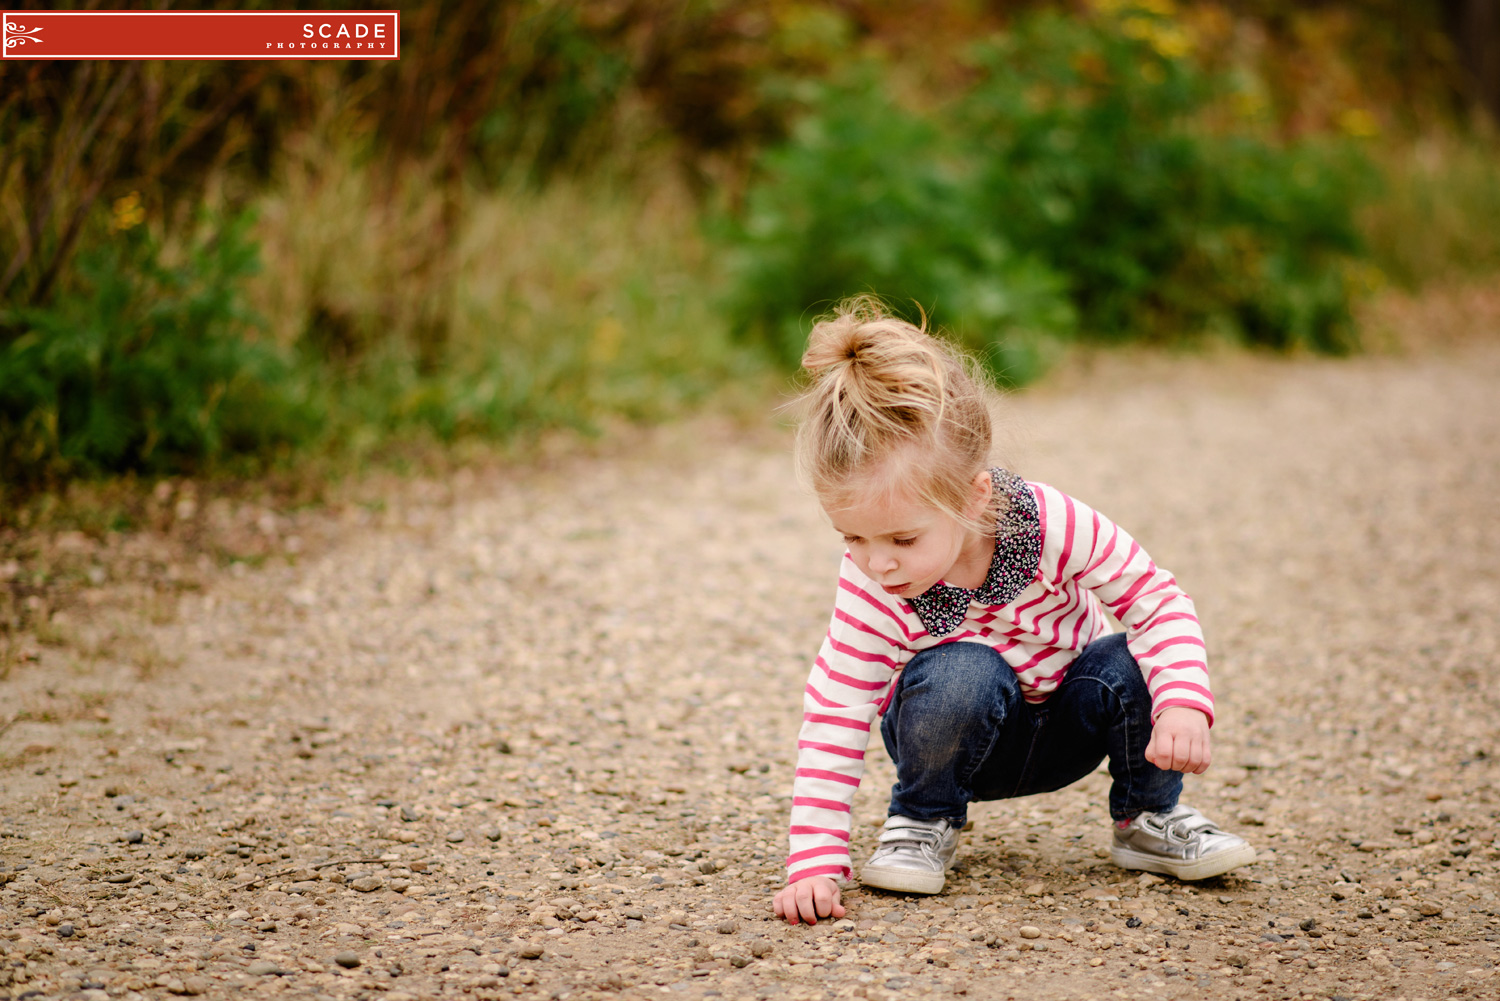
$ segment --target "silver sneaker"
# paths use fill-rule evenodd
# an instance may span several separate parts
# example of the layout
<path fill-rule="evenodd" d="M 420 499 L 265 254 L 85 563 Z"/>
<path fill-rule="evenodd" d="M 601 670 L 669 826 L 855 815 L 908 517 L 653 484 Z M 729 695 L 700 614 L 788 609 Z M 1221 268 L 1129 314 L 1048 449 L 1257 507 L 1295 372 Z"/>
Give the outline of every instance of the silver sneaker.
<path fill-rule="evenodd" d="M 1115 828 L 1111 856 L 1115 864 L 1128 869 L 1168 874 L 1182 880 L 1199 880 L 1218 875 L 1255 860 L 1255 851 L 1243 838 L 1222 831 L 1211 821 L 1193 808 L 1179 804 L 1167 813 L 1141 813 L 1125 829 Z"/>
<path fill-rule="evenodd" d="M 901 892 L 921 894 L 935 894 L 941 891 L 945 883 L 945 872 L 952 863 L 957 850 L 959 830 L 945 819 L 919 820 L 898 815 L 891 817 L 885 822 L 877 850 L 861 869 L 860 880 L 863 885 Z"/>

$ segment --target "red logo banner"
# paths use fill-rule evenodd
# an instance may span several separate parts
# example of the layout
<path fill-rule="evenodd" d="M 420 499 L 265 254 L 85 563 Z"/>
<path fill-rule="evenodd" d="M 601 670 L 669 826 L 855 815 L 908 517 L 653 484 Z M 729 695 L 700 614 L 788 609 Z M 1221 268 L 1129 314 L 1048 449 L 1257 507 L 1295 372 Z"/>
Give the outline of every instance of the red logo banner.
<path fill-rule="evenodd" d="M 0 59 L 399 59 L 399 11 L 310 11 L 238 12 L 178 11 L 32 11 L 0 13 Z"/>

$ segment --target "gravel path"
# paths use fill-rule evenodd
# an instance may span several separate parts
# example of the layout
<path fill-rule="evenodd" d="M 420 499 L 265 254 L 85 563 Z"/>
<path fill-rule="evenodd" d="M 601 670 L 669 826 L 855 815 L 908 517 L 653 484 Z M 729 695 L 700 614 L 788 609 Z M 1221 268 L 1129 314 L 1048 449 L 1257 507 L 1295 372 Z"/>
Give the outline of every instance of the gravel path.
<path fill-rule="evenodd" d="M 696 424 L 665 431 L 616 455 L 400 488 L 388 502 L 297 515 L 296 552 L 241 573 L 207 571 L 179 599 L 142 606 L 102 573 L 0 692 L 0 998 L 167 996 L 646 998 L 1433 998 L 1500 996 L 1500 777 L 1495 674 L 1500 644 L 1500 349 L 1491 342 L 1422 355 L 1333 361 L 1106 359 L 1017 397 L 1016 468 L 1093 503 L 1139 536 L 1197 599 L 1210 643 L 1219 711 L 1215 765 L 1184 798 L 1253 840 L 1263 860 L 1233 876 L 1193 886 L 1125 873 L 1108 864 L 1104 774 L 1056 795 L 978 806 L 947 892 L 933 899 L 851 890 L 849 919 L 811 929 L 774 924 L 801 685 L 825 624 L 841 544 L 790 478 L 785 436 Z M 856 858 L 869 852 L 892 772 L 881 752 L 856 803 Z M 135 631 L 99 632 L 109 615 L 130 615 Z"/>

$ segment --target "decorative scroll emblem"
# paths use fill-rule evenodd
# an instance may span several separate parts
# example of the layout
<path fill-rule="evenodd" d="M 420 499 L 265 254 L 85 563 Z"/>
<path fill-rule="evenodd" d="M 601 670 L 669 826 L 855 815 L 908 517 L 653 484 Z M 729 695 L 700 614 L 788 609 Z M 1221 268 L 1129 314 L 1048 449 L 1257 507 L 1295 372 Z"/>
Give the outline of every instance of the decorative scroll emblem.
<path fill-rule="evenodd" d="M 42 30 L 42 26 L 29 29 L 18 23 L 6 21 L 4 26 L 5 30 L 5 39 L 4 48 L 9 49 L 14 48 L 29 42 L 39 42 L 43 40 L 36 34 Z"/>

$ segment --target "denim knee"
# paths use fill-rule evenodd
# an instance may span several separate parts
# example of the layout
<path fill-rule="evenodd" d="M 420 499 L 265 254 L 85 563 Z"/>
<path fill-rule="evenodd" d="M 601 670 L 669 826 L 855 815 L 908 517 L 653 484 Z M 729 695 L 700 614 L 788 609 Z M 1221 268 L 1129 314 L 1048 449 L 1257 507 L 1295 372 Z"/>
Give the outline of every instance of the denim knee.
<path fill-rule="evenodd" d="M 1064 685 L 1090 681 L 1097 683 L 1125 713 L 1144 716 L 1149 722 L 1152 699 L 1141 668 L 1128 648 L 1126 634 L 1116 633 L 1092 642 L 1070 668 L 1064 680 Z"/>
<path fill-rule="evenodd" d="M 995 650 L 979 643 L 951 642 L 920 652 L 908 663 L 882 724 L 882 735 L 888 751 L 901 770 L 940 768 L 964 756 L 975 764 L 984 757 L 996 731 L 1021 702 L 1020 686 L 1013 670 Z"/>
<path fill-rule="evenodd" d="M 1140 667 L 1128 649 L 1126 635 L 1116 633 L 1089 644 L 1069 672 L 1054 700 L 1067 707 L 1082 729 L 1096 734 L 1108 754 L 1113 782 L 1110 794 L 1111 815 L 1117 820 L 1127 820 L 1141 812 L 1158 812 L 1171 809 L 1177 802 L 1182 783 L 1182 774 L 1162 769 L 1147 761 L 1144 755 L 1153 733 L 1152 698 Z"/>

